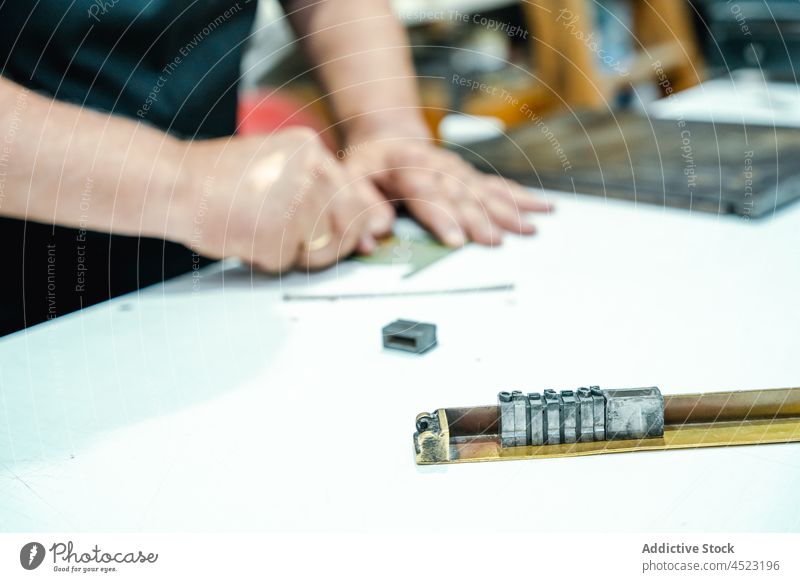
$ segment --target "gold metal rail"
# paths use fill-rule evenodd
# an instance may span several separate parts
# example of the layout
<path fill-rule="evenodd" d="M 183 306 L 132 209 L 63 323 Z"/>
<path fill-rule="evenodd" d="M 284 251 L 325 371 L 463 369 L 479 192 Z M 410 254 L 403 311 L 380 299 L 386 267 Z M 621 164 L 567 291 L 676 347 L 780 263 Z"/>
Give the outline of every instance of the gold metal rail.
<path fill-rule="evenodd" d="M 430 415 L 425 413 L 418 416 L 417 431 L 414 436 L 417 463 L 421 465 L 523 459 L 565 457 L 625 452 L 800 442 L 800 388 L 777 389 L 670 395 L 664 395 L 664 415 L 665 425 L 663 437 L 634 440 L 615 440 L 552 445 L 501 447 L 499 435 L 499 408 L 495 406 L 438 409 Z M 425 421 L 432 416 L 432 422 Z"/>

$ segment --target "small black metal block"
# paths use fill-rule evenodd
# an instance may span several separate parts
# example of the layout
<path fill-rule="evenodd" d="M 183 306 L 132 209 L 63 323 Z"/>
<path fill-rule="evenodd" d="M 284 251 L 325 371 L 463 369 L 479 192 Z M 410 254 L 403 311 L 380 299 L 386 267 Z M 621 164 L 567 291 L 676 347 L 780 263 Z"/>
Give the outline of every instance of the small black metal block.
<path fill-rule="evenodd" d="M 382 331 L 383 339 L 383 344 L 385 348 L 400 350 L 420 354 L 434 347 L 437 343 L 436 336 L 436 328 L 435 324 L 417 322 L 408 320 L 397 320 L 384 327 Z"/>

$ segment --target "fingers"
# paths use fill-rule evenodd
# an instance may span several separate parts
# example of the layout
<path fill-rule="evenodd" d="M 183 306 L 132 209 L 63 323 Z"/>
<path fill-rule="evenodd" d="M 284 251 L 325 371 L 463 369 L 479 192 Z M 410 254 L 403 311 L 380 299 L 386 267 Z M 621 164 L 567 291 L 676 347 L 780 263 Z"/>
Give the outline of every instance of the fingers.
<path fill-rule="evenodd" d="M 495 245 L 502 243 L 502 237 L 494 222 L 492 216 L 488 213 L 474 181 L 470 175 L 463 176 L 463 181 L 456 176 L 448 174 L 439 175 L 442 192 L 449 198 L 451 204 L 456 210 L 461 228 L 471 240 L 483 245 Z"/>
<path fill-rule="evenodd" d="M 553 212 L 553 206 L 533 195 L 530 191 L 514 181 L 507 180 L 499 176 L 487 175 L 483 175 L 482 177 L 493 194 L 507 201 L 512 203 L 522 212 Z"/>
<path fill-rule="evenodd" d="M 441 240 L 450 246 L 459 246 L 467 238 L 481 244 L 490 245 L 500 244 L 503 231 L 529 236 L 535 232 L 535 227 L 524 217 L 527 212 L 548 212 L 552 210 L 551 205 L 532 196 L 527 189 L 512 181 L 496 176 L 482 174 L 454 154 L 440 150 L 431 149 L 422 156 L 419 151 L 410 152 L 403 156 L 396 155 L 393 160 L 396 165 L 391 177 L 391 198 L 402 199 L 411 212 Z"/>
<path fill-rule="evenodd" d="M 367 204 L 366 212 L 368 213 L 367 222 L 367 228 L 369 232 L 364 239 L 372 238 L 377 239 L 382 238 L 391 233 L 396 214 L 392 205 L 378 189 L 375 184 L 379 179 L 383 170 L 379 169 L 371 171 L 357 161 L 349 160 L 344 165 L 354 183 L 354 187 L 359 189 Z"/>
<path fill-rule="evenodd" d="M 466 237 L 461 224 L 461 215 L 459 211 L 447 195 L 443 195 L 441 185 L 437 183 L 435 174 L 415 168 L 402 168 L 395 170 L 393 178 L 397 196 L 403 199 L 410 212 L 441 241 L 446 245 L 452 247 L 459 247 L 466 243 Z"/>
<path fill-rule="evenodd" d="M 309 194 L 310 204 L 303 209 L 302 218 L 299 222 L 299 241 L 296 265 L 301 268 L 315 270 L 324 268 L 336 262 L 340 256 L 351 253 L 357 242 L 351 239 L 345 240 L 341 229 L 334 219 L 332 212 L 338 196 L 342 201 L 344 186 L 344 181 L 338 169 L 331 166 L 324 177 L 320 177 L 319 182 Z"/>
<path fill-rule="evenodd" d="M 339 253 L 342 247 L 342 241 L 336 236 L 334 225 L 328 216 L 323 216 L 315 228 L 307 233 L 307 239 L 300 241 L 296 262 L 296 266 L 304 269 L 313 270 L 321 269 L 335 263 L 339 257 Z"/>
<path fill-rule="evenodd" d="M 352 181 L 350 191 L 355 199 L 351 202 L 354 214 L 356 210 L 365 214 L 364 221 L 366 231 L 365 235 L 369 238 L 378 239 L 390 234 L 396 217 L 395 211 L 392 205 L 375 186 L 368 176 L 351 176 Z"/>
<path fill-rule="evenodd" d="M 462 218 L 462 226 L 467 233 L 470 239 L 479 244 L 492 246 L 502 243 L 502 235 L 492 217 L 487 214 L 486 209 L 479 204 L 471 200 L 467 201 L 465 200 L 459 206 Z"/>
<path fill-rule="evenodd" d="M 534 226 L 524 218 L 524 210 L 518 207 L 511 196 L 502 196 L 488 188 L 483 176 L 472 170 L 468 173 L 459 169 L 444 173 L 417 168 L 406 168 L 395 173 L 396 186 L 410 211 L 445 244 L 456 247 L 464 244 L 467 239 L 486 245 L 496 245 L 502 243 L 502 231 L 507 231 L 530 236 L 535 232 Z M 542 207 L 537 201 L 536 209 Z"/>
<path fill-rule="evenodd" d="M 460 214 L 457 208 L 444 198 L 435 200 L 413 199 L 406 202 L 410 210 L 418 220 L 434 234 L 445 245 L 454 248 L 460 247 L 467 243 L 467 238 L 461 225 Z"/>
<path fill-rule="evenodd" d="M 339 242 L 340 247 L 337 253 L 337 258 L 345 257 L 356 251 L 366 255 L 374 250 L 376 243 L 371 222 L 381 215 L 374 213 L 375 199 L 380 195 L 373 194 L 367 185 L 359 180 L 352 180 L 344 185 L 331 202 L 330 211 L 334 233 Z M 376 232 L 386 227 L 382 222 Z"/>
<path fill-rule="evenodd" d="M 311 232 L 311 239 L 301 245 L 298 266 L 311 269 L 319 269 L 330 265 L 356 251 L 363 254 L 370 254 L 377 247 L 375 237 L 382 236 L 391 230 L 394 219 L 394 212 L 389 203 L 367 180 L 354 177 L 342 165 L 330 169 L 327 181 L 324 187 L 328 196 L 323 195 L 319 198 L 328 198 L 325 204 L 318 212 L 318 218 L 307 232 Z"/>
<path fill-rule="evenodd" d="M 524 219 L 523 213 L 511 203 L 490 197 L 487 197 L 484 201 L 485 208 L 495 224 L 507 231 L 523 235 L 532 235 L 536 230 L 533 224 Z"/>
<path fill-rule="evenodd" d="M 268 246 L 266 245 L 261 245 L 248 256 L 243 257 L 246 262 L 251 264 L 261 271 L 272 274 L 284 273 L 294 267 L 300 244 L 293 232 L 289 230 L 284 230 L 276 248 L 272 248 L 270 251 L 264 252 L 265 248 L 275 247 L 274 242 Z"/>
<path fill-rule="evenodd" d="M 312 131 L 287 130 L 268 140 L 236 140 L 224 150 L 225 174 L 232 178 L 219 187 L 220 207 L 229 199 L 231 209 L 226 220 L 218 219 L 204 238 L 203 253 L 239 257 L 271 272 L 282 272 L 295 266 L 311 269 L 323 268 L 354 252 L 369 253 L 374 250 L 377 238 L 390 233 L 395 216 L 392 201 L 400 201 L 445 244 L 457 248 L 470 239 L 486 245 L 498 244 L 504 231 L 530 235 L 535 229 L 524 217 L 524 213 L 551 211 L 550 205 L 535 198 L 519 185 L 495 176 L 481 174 L 454 154 L 425 143 L 389 141 L 373 143 L 342 160 L 333 156 Z"/>

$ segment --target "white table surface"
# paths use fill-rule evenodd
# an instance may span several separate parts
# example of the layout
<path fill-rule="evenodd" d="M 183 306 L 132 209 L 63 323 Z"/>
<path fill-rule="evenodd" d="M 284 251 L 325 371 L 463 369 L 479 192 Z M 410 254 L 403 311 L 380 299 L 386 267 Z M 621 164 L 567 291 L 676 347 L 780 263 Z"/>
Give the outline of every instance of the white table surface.
<path fill-rule="evenodd" d="M 428 278 L 450 281 L 467 272 L 516 282 L 515 291 L 491 294 L 321 302 L 282 302 L 283 281 L 251 277 L 236 270 L 206 273 L 194 291 L 191 279 L 154 287 L 0 340 L 0 531 L 410 531 L 418 529 L 494 532 L 533 531 L 800 531 L 800 444 L 596 456 L 581 458 L 427 467 L 415 466 L 411 436 L 416 413 L 440 407 L 490 404 L 498 390 L 659 385 L 666 393 L 800 385 L 800 204 L 755 222 L 594 198 L 556 195 L 557 213 L 539 219 L 540 233 L 535 239 L 511 239 L 501 249 L 466 248 L 429 270 Z M 380 327 L 399 317 L 436 322 L 441 345 L 422 358 L 381 350 Z M 314 288 L 348 269 L 289 280 Z"/>

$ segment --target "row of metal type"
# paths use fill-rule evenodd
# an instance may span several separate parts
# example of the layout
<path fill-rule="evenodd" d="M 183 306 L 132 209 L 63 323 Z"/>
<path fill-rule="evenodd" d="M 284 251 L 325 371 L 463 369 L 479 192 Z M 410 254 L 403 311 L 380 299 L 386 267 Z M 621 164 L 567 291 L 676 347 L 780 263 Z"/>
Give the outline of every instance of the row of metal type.
<path fill-rule="evenodd" d="M 664 427 L 663 398 L 658 387 L 602 390 L 596 386 L 558 392 L 545 389 L 544 394 L 534 393 L 524 394 L 519 391 L 498 393 L 498 401 L 500 416 L 500 440 L 503 447 L 547 445 L 597 441 L 654 438 L 663 436 Z"/>

